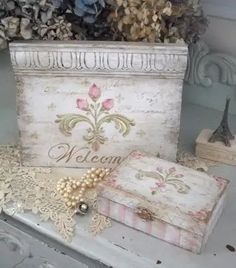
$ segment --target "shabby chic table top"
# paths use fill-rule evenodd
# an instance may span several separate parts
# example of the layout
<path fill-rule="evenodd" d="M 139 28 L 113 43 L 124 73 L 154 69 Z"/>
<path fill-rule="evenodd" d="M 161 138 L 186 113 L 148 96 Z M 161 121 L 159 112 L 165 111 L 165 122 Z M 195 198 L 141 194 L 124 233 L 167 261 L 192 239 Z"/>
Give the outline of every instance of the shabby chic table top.
<path fill-rule="evenodd" d="M 224 267 L 231 268 L 236 268 L 236 253 L 229 251 L 226 247 L 228 244 L 236 247 L 236 180 L 235 176 L 236 172 L 236 167 L 223 165 L 210 168 L 209 172 L 217 175 L 226 177 L 231 181 L 225 209 L 217 225 L 209 239 L 205 249 L 201 255 L 197 255 L 174 246 L 138 231 L 132 229 L 116 222 L 113 222 L 112 227 L 107 229 L 100 235 L 94 237 L 86 231 L 88 218 L 86 216 L 77 218 L 76 236 L 71 243 L 65 242 L 54 230 L 51 224 L 47 222 L 44 223 L 39 220 L 39 217 L 32 214 L 16 214 L 12 216 L 15 223 L 22 223 L 39 233 L 42 237 L 48 237 L 65 247 L 67 253 L 69 256 L 71 251 L 76 252 L 105 264 L 110 267 L 125 268 L 147 268 L 151 267 L 170 268 L 198 268 L 202 267 L 213 268 L 220 268 Z M 180 149 L 189 152 L 193 152 L 194 148 L 194 142 L 197 136 L 203 128 L 216 128 L 222 113 L 197 106 L 189 104 L 183 106 L 182 116 L 180 142 Z M 9 122 L 9 129 L 4 131 L 0 130 L 0 143 L 14 143 L 16 136 L 16 126 L 12 127 L 12 121 L 7 119 L 13 117 L 14 112 L 5 110 L 0 115 L 0 121 Z M 231 116 L 230 121 L 232 127 L 232 131 L 236 134 L 236 117 Z"/>

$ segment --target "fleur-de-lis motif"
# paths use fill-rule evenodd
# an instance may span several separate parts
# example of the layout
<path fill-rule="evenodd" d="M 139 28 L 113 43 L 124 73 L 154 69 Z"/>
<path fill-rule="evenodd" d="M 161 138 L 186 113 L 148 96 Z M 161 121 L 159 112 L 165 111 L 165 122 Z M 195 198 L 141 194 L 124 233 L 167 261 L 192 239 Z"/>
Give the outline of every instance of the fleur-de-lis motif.
<path fill-rule="evenodd" d="M 154 186 L 150 187 L 150 189 L 153 195 L 157 193 L 158 192 L 162 192 L 166 191 L 166 187 L 167 185 L 171 185 L 176 188 L 178 193 L 185 194 L 189 193 L 190 187 L 181 180 L 179 179 L 184 178 L 184 175 L 176 172 L 176 168 L 174 167 L 165 170 L 160 167 L 156 167 L 156 171 L 147 171 L 139 170 L 139 172 L 136 176 L 136 178 L 141 179 L 143 179 L 143 177 L 148 177 L 153 178 L 157 180 L 157 182 L 155 182 Z"/>
<path fill-rule="evenodd" d="M 92 149 L 95 151 L 99 150 L 101 144 L 104 144 L 107 139 L 104 134 L 103 124 L 113 122 L 118 130 L 124 137 L 129 134 L 131 127 L 135 125 L 134 121 L 129 119 L 123 115 L 117 114 L 109 114 L 109 111 L 113 108 L 114 104 L 114 99 L 106 99 L 101 102 L 97 101 L 101 98 L 101 91 L 99 87 L 94 83 L 89 89 L 88 95 L 90 100 L 78 98 L 76 102 L 77 104 L 77 108 L 87 113 L 86 115 L 78 114 L 69 114 L 57 115 L 58 120 L 54 121 L 59 124 L 59 128 L 60 132 L 66 136 L 70 136 L 72 130 L 77 124 L 82 123 L 86 123 L 90 126 L 87 130 L 87 134 L 83 137 L 86 142 L 92 145 Z"/>

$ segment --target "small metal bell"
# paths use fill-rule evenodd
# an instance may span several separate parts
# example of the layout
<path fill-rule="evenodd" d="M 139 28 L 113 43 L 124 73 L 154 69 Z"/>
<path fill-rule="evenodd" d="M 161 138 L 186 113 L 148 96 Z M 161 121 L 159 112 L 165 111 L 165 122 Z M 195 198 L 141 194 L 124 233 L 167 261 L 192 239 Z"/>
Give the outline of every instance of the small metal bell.
<path fill-rule="evenodd" d="M 81 202 L 76 210 L 75 214 L 76 213 L 78 215 L 83 215 L 87 214 L 88 210 L 89 210 L 89 208 L 88 204 L 87 204 L 83 202 Z"/>

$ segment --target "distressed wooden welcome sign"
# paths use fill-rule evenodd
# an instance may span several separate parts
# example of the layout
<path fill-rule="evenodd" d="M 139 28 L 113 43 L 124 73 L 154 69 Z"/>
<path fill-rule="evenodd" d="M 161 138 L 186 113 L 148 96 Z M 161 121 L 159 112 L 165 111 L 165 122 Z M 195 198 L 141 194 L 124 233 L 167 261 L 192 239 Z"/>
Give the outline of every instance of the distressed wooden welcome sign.
<path fill-rule="evenodd" d="M 21 144 L 22 148 L 22 164 L 29 166 L 52 166 L 75 167 L 105 166 L 112 167 L 120 164 L 130 151 L 137 149 L 160 155 L 165 158 L 173 161 L 176 157 L 179 130 L 182 93 L 182 86 L 187 60 L 187 46 L 110 42 L 54 42 L 42 41 L 40 42 L 18 42 L 10 44 L 11 58 L 16 77 L 18 92 L 18 118 Z"/>

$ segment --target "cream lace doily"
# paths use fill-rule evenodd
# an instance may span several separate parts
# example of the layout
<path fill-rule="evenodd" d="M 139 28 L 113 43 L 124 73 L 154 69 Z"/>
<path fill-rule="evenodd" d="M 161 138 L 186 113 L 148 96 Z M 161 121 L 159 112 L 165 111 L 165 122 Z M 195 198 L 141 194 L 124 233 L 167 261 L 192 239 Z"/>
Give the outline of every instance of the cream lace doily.
<path fill-rule="evenodd" d="M 52 170 L 44 168 L 28 168 L 20 166 L 20 160 L 19 149 L 14 146 L 0 146 L 0 212 L 5 210 L 9 213 L 10 210 L 13 214 L 19 212 L 29 211 L 40 215 L 41 220 L 47 221 L 49 220 L 53 223 L 57 230 L 66 240 L 70 240 L 73 236 L 76 222 L 73 218 L 74 214 L 73 210 L 67 208 L 57 193 L 56 188 L 57 180 L 59 180 L 61 176 L 52 176 Z M 96 204 L 96 191 L 92 190 L 87 196 L 89 204 L 94 209 L 91 214 L 88 229 L 91 233 L 95 235 L 101 232 L 105 228 L 111 226 L 110 219 L 95 212 Z"/>
<path fill-rule="evenodd" d="M 199 171 L 206 172 L 208 171 L 209 167 L 214 166 L 215 166 L 219 163 L 209 160 L 203 159 L 196 157 L 190 153 L 186 152 L 178 152 L 177 159 L 177 163 L 183 166 L 185 166 Z"/>
<path fill-rule="evenodd" d="M 5 210 L 9 215 L 9 210 L 13 214 L 19 212 L 29 211 L 39 215 L 42 220 L 46 221 L 50 220 L 64 239 L 71 240 L 74 234 L 76 221 L 74 219 L 74 211 L 67 208 L 57 193 L 56 189 L 57 181 L 62 177 L 59 170 L 57 175 L 54 174 L 56 169 L 42 168 L 32 168 L 22 167 L 20 164 L 20 156 L 19 149 L 15 146 L 0 146 L 0 212 Z M 94 235 L 99 233 L 111 226 L 111 220 L 105 216 L 101 215 L 96 212 L 96 204 L 97 194 L 95 189 L 87 193 L 86 199 L 92 209 L 88 225 L 88 231 Z M 214 165 L 214 163 L 209 163 L 186 153 L 181 153 L 179 157 L 178 163 L 199 170 L 207 171 L 209 165 Z"/>

